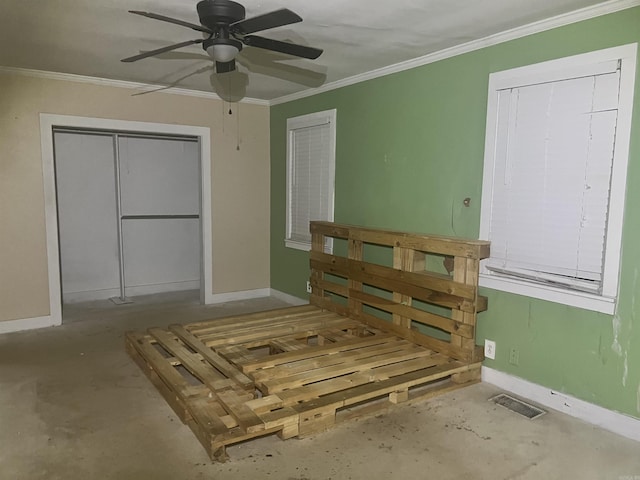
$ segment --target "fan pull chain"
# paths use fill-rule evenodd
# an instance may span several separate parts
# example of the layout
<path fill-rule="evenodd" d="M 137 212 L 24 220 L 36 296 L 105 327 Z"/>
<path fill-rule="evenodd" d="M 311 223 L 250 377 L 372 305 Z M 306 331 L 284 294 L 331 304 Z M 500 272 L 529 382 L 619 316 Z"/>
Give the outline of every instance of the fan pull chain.
<path fill-rule="evenodd" d="M 222 132 L 224 135 L 225 131 L 225 115 L 224 110 L 225 106 L 224 105 L 224 101 L 222 101 L 221 104 L 221 108 L 222 126 Z"/>
<path fill-rule="evenodd" d="M 237 141 L 236 150 L 239 151 L 240 149 L 240 109 L 238 104 L 237 116 L 236 114 L 237 126 L 237 130 L 236 128 L 237 136 Z"/>

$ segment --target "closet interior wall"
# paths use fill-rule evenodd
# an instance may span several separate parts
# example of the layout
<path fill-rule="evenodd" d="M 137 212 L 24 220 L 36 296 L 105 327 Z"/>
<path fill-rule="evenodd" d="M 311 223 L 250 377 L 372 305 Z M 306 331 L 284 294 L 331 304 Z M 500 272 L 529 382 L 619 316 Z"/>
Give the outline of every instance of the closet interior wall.
<path fill-rule="evenodd" d="M 63 302 L 113 298 L 124 301 L 127 296 L 200 288 L 201 269 L 200 178 L 200 164 L 198 138 L 177 136 L 173 137 L 121 132 L 54 129 L 54 140 L 62 289 Z"/>

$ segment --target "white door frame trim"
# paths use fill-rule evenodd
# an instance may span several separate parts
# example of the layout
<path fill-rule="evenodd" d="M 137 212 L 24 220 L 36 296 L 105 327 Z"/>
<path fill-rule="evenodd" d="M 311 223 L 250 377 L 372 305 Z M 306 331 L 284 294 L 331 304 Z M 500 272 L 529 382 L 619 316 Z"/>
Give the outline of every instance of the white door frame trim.
<path fill-rule="evenodd" d="M 175 135 L 186 135 L 198 137 L 200 148 L 201 180 L 201 215 L 202 249 L 201 262 L 202 268 L 201 301 L 206 304 L 213 303 L 212 266 L 211 163 L 210 129 L 206 127 L 192 126 L 74 116 L 40 113 L 41 145 L 44 193 L 50 310 L 50 317 L 48 325 L 60 325 L 62 321 L 62 310 L 56 190 L 53 139 L 53 127 L 65 127 Z"/>

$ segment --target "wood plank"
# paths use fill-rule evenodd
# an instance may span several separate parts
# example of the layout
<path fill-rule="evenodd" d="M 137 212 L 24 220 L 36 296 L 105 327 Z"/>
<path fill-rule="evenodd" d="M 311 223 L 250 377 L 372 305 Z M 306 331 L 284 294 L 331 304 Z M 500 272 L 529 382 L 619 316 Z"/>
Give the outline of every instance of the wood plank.
<path fill-rule="evenodd" d="M 467 297 L 470 292 L 464 291 L 465 295 L 444 293 L 424 287 L 420 285 L 396 278 L 402 275 L 409 275 L 409 273 L 398 271 L 392 268 L 352 261 L 342 258 L 311 252 L 311 264 L 312 268 L 333 274 L 347 276 L 364 284 L 393 292 L 401 292 L 416 299 L 444 307 L 458 309 L 470 312 L 475 312 L 475 293 Z M 424 274 L 411 274 L 417 277 L 424 277 Z"/>
<path fill-rule="evenodd" d="M 314 334 L 317 330 L 324 329 L 331 327 L 348 328 L 355 323 L 346 317 L 331 313 L 328 316 L 314 320 L 307 320 L 303 322 L 280 325 L 275 325 L 270 328 L 243 329 L 236 331 L 232 330 L 214 335 L 202 335 L 198 337 L 209 347 L 215 348 L 223 345 L 232 344 L 246 344 L 249 342 L 257 342 L 256 345 L 262 344 L 267 345 L 269 339 L 289 335 L 298 334 L 310 336 Z"/>
<path fill-rule="evenodd" d="M 230 325 L 226 324 L 222 325 L 217 324 L 217 322 L 213 322 L 207 326 L 204 326 L 196 330 L 191 329 L 189 325 L 184 326 L 197 337 L 201 339 L 212 336 L 231 331 L 244 332 L 259 329 L 267 329 L 274 326 L 278 326 L 293 325 L 311 320 L 317 320 L 335 317 L 329 312 L 323 311 L 317 307 L 313 306 L 314 311 L 307 309 L 304 313 L 292 315 L 275 317 L 271 319 L 265 318 L 258 319 L 250 322 L 239 322 Z"/>
<path fill-rule="evenodd" d="M 346 391 L 342 391 L 320 397 L 316 399 L 292 407 L 300 413 L 329 408 L 336 409 L 355 404 L 383 395 L 385 395 L 404 387 L 410 388 L 417 385 L 423 384 L 458 373 L 469 370 L 470 366 L 459 362 L 454 366 L 447 364 L 427 369 L 419 370 L 402 375 L 390 378 L 384 381 L 365 384 Z"/>
<path fill-rule="evenodd" d="M 348 279 L 347 285 L 348 307 L 350 312 L 358 313 L 362 311 L 362 303 L 348 294 L 351 291 L 361 292 L 363 288 L 363 283 L 352 277 Z M 348 259 L 356 261 L 363 261 L 364 245 L 362 241 L 353 239 L 349 239 L 348 244 Z"/>
<path fill-rule="evenodd" d="M 305 351 L 286 352 L 279 354 L 272 355 L 266 358 L 259 359 L 243 364 L 242 368 L 244 372 L 252 372 L 256 370 L 272 367 L 283 364 L 300 360 L 313 358 L 313 357 L 349 351 L 368 346 L 382 344 L 398 337 L 392 334 L 382 334 L 368 337 L 356 337 L 333 344 L 313 346 L 309 346 Z"/>
<path fill-rule="evenodd" d="M 190 396 L 190 386 L 179 372 L 175 368 L 165 361 L 164 357 L 149 343 L 144 334 L 129 332 L 126 337 L 133 348 L 142 355 L 148 368 L 152 370 L 159 376 L 172 392 L 180 397 L 183 401 Z"/>
<path fill-rule="evenodd" d="M 231 363 L 235 365 L 241 365 L 245 362 L 250 362 L 254 361 L 260 357 L 252 352 L 247 348 L 243 345 L 228 345 L 217 348 L 217 352 Z"/>
<path fill-rule="evenodd" d="M 441 356 L 428 356 L 430 357 L 421 358 L 384 366 L 322 381 L 317 383 L 306 385 L 280 392 L 276 395 L 285 403 L 283 404 L 289 406 L 320 397 L 327 394 L 343 391 L 365 384 L 387 379 L 407 373 L 449 363 L 451 359 Z"/>
<path fill-rule="evenodd" d="M 191 415 L 186 405 L 185 400 L 186 395 L 180 395 L 169 387 L 164 379 L 160 377 L 157 373 L 147 362 L 146 358 L 142 356 L 134 344 L 138 342 L 137 334 L 130 332 L 126 334 L 126 349 L 131 358 L 136 362 L 143 372 L 160 393 L 167 403 L 174 411 L 180 420 L 184 423 L 191 419 Z"/>
<path fill-rule="evenodd" d="M 261 389 L 269 394 L 315 382 L 359 371 L 367 370 L 394 362 L 421 357 L 428 356 L 429 352 L 427 350 L 419 348 L 407 348 L 406 353 L 402 353 L 394 352 L 389 354 L 369 357 L 365 360 L 354 361 L 344 364 L 334 365 L 309 371 L 293 374 L 287 377 L 264 381 L 258 383 Z"/>
<path fill-rule="evenodd" d="M 324 330 L 318 332 L 318 337 L 322 337 L 326 343 L 326 341 L 333 343 L 353 340 L 355 338 L 362 338 L 362 336 L 355 336 L 348 331 L 338 330 L 335 329 L 331 330 Z"/>
<path fill-rule="evenodd" d="M 347 317 L 349 316 L 349 311 L 347 306 L 341 305 L 336 303 L 331 300 L 328 296 L 322 297 L 315 295 L 310 295 L 310 302 L 319 307 Z"/>
<path fill-rule="evenodd" d="M 273 349 L 277 350 L 281 352 L 288 352 L 301 350 L 305 350 L 308 348 L 308 344 L 294 338 L 279 338 L 269 340 L 269 346 Z"/>
<path fill-rule="evenodd" d="M 460 347 L 445 341 L 434 338 L 414 330 L 408 330 L 403 327 L 396 325 L 368 314 L 363 313 L 360 317 L 360 320 L 373 327 L 392 332 L 416 344 L 449 356 L 457 360 L 466 361 L 470 361 L 472 353 Z"/>
<path fill-rule="evenodd" d="M 398 247 L 393 247 L 393 268 L 410 272 L 413 270 L 414 260 L 414 250 Z M 392 297 L 394 302 L 397 304 L 410 307 L 412 303 L 412 297 L 401 292 L 394 291 Z M 396 312 L 392 312 L 392 323 L 402 326 L 406 328 L 411 328 L 411 318 Z"/>
<path fill-rule="evenodd" d="M 187 345 L 193 349 L 198 353 L 210 364 L 228 378 L 232 379 L 243 388 L 252 390 L 254 388 L 253 381 L 241 372 L 240 370 L 207 346 L 181 325 L 171 325 L 168 329 L 179 338 Z"/>
<path fill-rule="evenodd" d="M 394 352 L 402 352 L 414 345 L 409 342 L 392 337 L 383 343 L 376 344 L 347 351 L 343 350 L 338 354 L 330 354 L 319 356 L 315 356 L 264 369 L 253 371 L 251 375 L 255 382 L 260 382 L 285 377 L 304 372 L 311 373 L 317 369 L 359 361 L 374 356 L 379 356 Z"/>
<path fill-rule="evenodd" d="M 212 344 L 210 346 L 220 353 L 228 346 L 233 345 L 241 345 L 248 349 L 252 349 L 269 346 L 269 342 L 275 338 L 292 338 L 313 337 L 327 328 L 334 328 L 346 330 L 356 328 L 359 323 L 357 320 L 353 320 L 342 317 L 341 321 L 336 321 L 320 323 L 316 325 L 302 325 L 294 327 L 288 327 L 284 329 L 277 329 L 273 332 L 263 331 L 248 334 L 231 339 L 227 336 L 223 336 L 218 340 L 208 340 L 206 344 Z"/>
<path fill-rule="evenodd" d="M 191 400 L 188 404 L 189 411 L 199 427 L 207 435 L 218 435 L 228 432 L 228 427 L 220 419 L 220 417 L 214 413 L 214 409 L 211 405 L 212 401 L 208 398 L 199 398 Z"/>
<path fill-rule="evenodd" d="M 351 292 L 350 295 L 359 298 L 363 303 L 388 312 L 396 314 L 410 319 L 422 324 L 432 326 L 457 335 L 468 338 L 474 338 L 475 332 L 474 326 L 439 315 L 414 308 L 410 306 L 399 304 L 391 300 L 385 299 L 374 295 L 358 292 Z"/>
<path fill-rule="evenodd" d="M 248 314 L 237 315 L 218 318 L 213 318 L 196 322 L 189 323 L 186 327 L 192 333 L 197 334 L 202 329 L 234 326 L 240 324 L 248 325 L 254 322 L 283 318 L 288 318 L 303 315 L 307 312 L 317 312 L 318 309 L 310 305 L 301 305 L 303 306 L 287 307 L 278 309 L 256 312 Z"/>
<path fill-rule="evenodd" d="M 153 328 L 148 331 L 162 346 L 176 356 L 188 370 L 210 388 L 212 397 L 218 400 L 225 410 L 232 415 L 242 429 L 247 432 L 262 430 L 264 426 L 256 414 L 246 407 L 243 401 L 234 390 L 226 389 L 228 386 L 223 387 L 219 382 L 221 375 L 212 367 L 195 358 L 193 353 L 188 350 L 183 345 L 179 343 L 177 337 L 169 332 L 157 328 Z"/>
<path fill-rule="evenodd" d="M 428 235 L 389 230 L 375 229 L 357 226 L 335 224 L 331 222 L 312 221 L 310 227 L 311 232 L 337 238 L 352 238 L 379 245 L 396 246 L 436 253 L 443 255 L 462 256 L 481 259 L 489 257 L 489 246 L 490 242 L 481 240 L 463 239 L 452 237 Z"/>
<path fill-rule="evenodd" d="M 407 269 L 412 268 L 412 250 L 395 248 L 396 253 L 399 257 L 395 259 L 396 263 L 393 268 L 382 265 L 351 259 L 329 254 L 312 252 L 310 256 L 310 261 L 324 271 L 326 267 L 333 267 L 334 271 L 347 278 L 351 278 L 354 270 L 368 275 L 386 278 L 400 283 L 423 288 L 435 292 L 450 295 L 471 301 L 475 300 L 476 294 L 475 288 L 464 282 L 445 276 L 427 271 L 415 272 Z"/>

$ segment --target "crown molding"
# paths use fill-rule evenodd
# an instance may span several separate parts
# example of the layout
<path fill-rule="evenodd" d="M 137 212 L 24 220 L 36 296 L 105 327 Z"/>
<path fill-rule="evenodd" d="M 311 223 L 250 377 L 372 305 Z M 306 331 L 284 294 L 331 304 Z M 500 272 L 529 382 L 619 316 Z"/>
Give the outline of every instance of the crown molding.
<path fill-rule="evenodd" d="M 224 100 L 213 92 L 209 92 L 173 87 L 166 87 L 166 85 L 151 84 L 80 75 L 14 67 L 6 67 L 0 66 L 0 73 L 8 73 L 32 77 L 80 83 L 84 83 L 103 86 L 116 87 L 136 90 L 140 93 L 153 91 L 159 89 L 164 93 L 187 96 L 191 96 L 216 100 Z M 268 106 L 270 101 L 260 99 L 248 98 L 244 98 L 239 103 L 252 104 Z"/>
<path fill-rule="evenodd" d="M 610 0 L 605 2 L 518 27 L 486 37 L 442 50 L 409 60 L 326 84 L 317 88 L 303 91 L 273 99 L 268 104 L 272 106 L 304 98 L 391 74 L 425 65 L 456 56 L 552 29 L 635 7 L 640 5 L 640 0 Z"/>
<path fill-rule="evenodd" d="M 238 103 L 272 106 L 304 98 L 395 73 L 425 65 L 470 52 L 552 29 L 635 7 L 640 6 L 640 0 L 610 0 L 602 3 L 498 33 L 493 35 L 392 65 L 329 83 L 318 88 L 305 90 L 270 100 L 244 98 Z M 0 73 L 10 73 L 34 77 L 138 90 L 140 93 L 153 91 L 161 88 L 163 93 L 197 97 L 218 100 L 222 100 L 216 93 L 159 85 L 80 75 L 21 68 L 0 66 Z"/>

